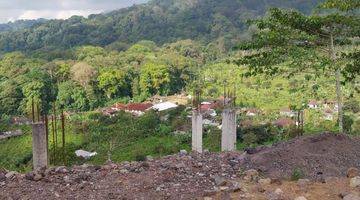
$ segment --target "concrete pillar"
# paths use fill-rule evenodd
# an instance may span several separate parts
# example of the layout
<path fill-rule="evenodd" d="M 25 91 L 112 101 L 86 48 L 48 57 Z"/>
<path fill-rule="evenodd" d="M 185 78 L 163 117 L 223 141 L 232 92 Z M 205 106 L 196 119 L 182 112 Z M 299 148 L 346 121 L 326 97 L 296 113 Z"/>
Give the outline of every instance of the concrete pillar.
<path fill-rule="evenodd" d="M 235 151 L 236 149 L 236 114 L 235 110 L 231 109 L 225 109 L 222 114 L 222 129 L 221 146 L 221 150 L 224 151 Z"/>
<path fill-rule="evenodd" d="M 192 150 L 199 153 L 202 153 L 202 144 L 203 126 L 203 120 L 202 115 L 200 111 L 195 110 L 193 111 L 192 120 Z"/>
<path fill-rule="evenodd" d="M 48 166 L 48 152 L 47 147 L 48 147 L 47 143 L 47 139 L 45 125 L 44 123 L 36 123 L 32 124 L 32 134 L 33 154 L 33 169 L 36 170 Z"/>

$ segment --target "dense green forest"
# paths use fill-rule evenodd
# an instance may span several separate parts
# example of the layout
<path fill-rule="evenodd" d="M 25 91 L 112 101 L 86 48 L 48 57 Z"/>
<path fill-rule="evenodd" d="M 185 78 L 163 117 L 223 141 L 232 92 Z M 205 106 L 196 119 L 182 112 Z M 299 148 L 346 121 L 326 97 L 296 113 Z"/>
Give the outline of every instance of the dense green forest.
<path fill-rule="evenodd" d="M 10 115 L 15 114 L 27 114 L 32 100 L 42 103 L 44 112 L 49 110 L 51 102 L 56 101 L 63 109 L 77 111 L 91 110 L 119 100 L 126 101 L 132 98 L 136 101 L 142 101 L 154 94 L 169 95 L 188 90 L 204 65 L 212 63 L 224 63 L 235 58 L 228 55 L 227 48 L 235 45 L 239 39 L 254 30 L 248 29 L 245 24 L 246 19 L 263 15 L 269 7 L 278 6 L 295 8 L 309 14 L 318 1 L 287 1 L 286 5 L 278 1 L 214 1 L 210 0 L 194 1 L 161 1 L 157 0 L 141 5 L 134 6 L 105 14 L 92 15 L 87 18 L 75 16 L 67 20 L 53 20 L 23 21 L 15 22 L 9 25 L 13 30 L 0 33 L 0 48 L 4 52 L 18 50 L 11 53 L 4 53 L 0 62 L 0 89 L 1 113 Z M 188 40 L 177 40 L 183 38 Z"/>
<path fill-rule="evenodd" d="M 0 34 L 0 52 L 21 51 L 29 53 L 40 52 L 47 52 L 49 58 L 67 56 L 63 51 L 73 47 L 85 45 L 106 46 L 114 50 L 122 50 L 127 49 L 130 45 L 142 40 L 151 40 L 158 44 L 162 44 L 185 39 L 190 39 L 200 41 L 206 44 L 213 43 L 217 48 L 224 50 L 233 46 L 235 42 L 250 37 L 247 28 L 246 21 L 264 15 L 269 7 L 278 7 L 293 8 L 309 14 L 321 0 L 311 0 L 307 1 L 299 0 L 291 0 L 287 1 L 277 0 L 188 0 L 184 1 L 170 0 L 153 0 L 146 4 L 138 5 L 104 14 L 91 15 L 87 18 L 75 16 L 67 20 L 51 20 L 38 23 L 37 21 L 23 22 L 17 22 L 10 24 L 0 26 L 0 30 L 9 30 Z M 53 54 L 49 53 L 50 50 Z"/>
<path fill-rule="evenodd" d="M 38 25 L 46 21 L 46 19 L 37 19 L 35 20 L 18 20 L 13 22 L 9 22 L 4 24 L 0 24 L 0 32 L 11 31 L 21 30 L 23 29 L 30 28 L 36 25 Z"/>

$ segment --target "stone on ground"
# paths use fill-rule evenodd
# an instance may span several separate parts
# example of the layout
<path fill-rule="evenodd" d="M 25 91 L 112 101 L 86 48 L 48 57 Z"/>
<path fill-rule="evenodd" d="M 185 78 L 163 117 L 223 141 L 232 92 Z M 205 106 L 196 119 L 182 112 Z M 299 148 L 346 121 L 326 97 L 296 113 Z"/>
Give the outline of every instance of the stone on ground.
<path fill-rule="evenodd" d="M 359 176 L 359 170 L 358 169 L 353 167 L 354 168 L 349 168 L 347 171 L 347 177 L 349 178 L 353 178 L 357 176 Z"/>
<path fill-rule="evenodd" d="M 180 156 L 184 156 L 187 155 L 187 151 L 185 150 L 180 150 L 179 154 Z"/>
<path fill-rule="evenodd" d="M 259 177 L 259 175 L 258 171 L 254 169 L 249 169 L 251 170 L 248 170 L 244 172 L 245 176 L 244 175 L 244 180 L 251 181 L 257 181 Z"/>
<path fill-rule="evenodd" d="M 310 180 L 308 179 L 300 179 L 297 181 L 297 185 L 302 188 L 306 187 L 310 184 Z"/>
<path fill-rule="evenodd" d="M 355 177 L 350 179 L 350 187 L 355 188 L 359 186 L 360 186 L 360 177 L 358 176 Z"/>
<path fill-rule="evenodd" d="M 343 200 L 360 200 L 360 197 L 354 194 L 349 194 L 345 196 L 344 196 Z"/>
<path fill-rule="evenodd" d="M 12 171 L 11 171 L 9 172 L 4 176 L 8 179 L 10 179 L 19 173 Z"/>
<path fill-rule="evenodd" d="M 258 182 L 261 186 L 266 186 L 271 184 L 271 179 L 270 178 L 267 178 L 263 179 L 259 179 Z"/>
<path fill-rule="evenodd" d="M 0 182 L 7 180 L 6 179 L 5 173 L 1 172 L 0 173 Z"/>

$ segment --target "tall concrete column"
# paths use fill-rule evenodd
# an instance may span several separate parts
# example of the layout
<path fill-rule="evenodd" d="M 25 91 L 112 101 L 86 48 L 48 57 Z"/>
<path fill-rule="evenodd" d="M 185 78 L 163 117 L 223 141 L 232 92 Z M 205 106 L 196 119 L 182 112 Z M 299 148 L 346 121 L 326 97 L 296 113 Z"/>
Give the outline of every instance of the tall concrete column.
<path fill-rule="evenodd" d="M 236 149 L 236 114 L 235 110 L 231 109 L 225 109 L 222 114 L 222 129 L 221 146 L 221 150 L 224 151 L 235 151 Z"/>
<path fill-rule="evenodd" d="M 36 170 L 48 166 L 48 152 L 47 148 L 48 146 L 47 144 L 46 127 L 44 123 L 35 123 L 33 124 L 32 125 L 32 134 L 33 154 L 33 169 Z"/>
<path fill-rule="evenodd" d="M 192 150 L 199 153 L 202 153 L 202 144 L 203 126 L 203 120 L 201 112 L 196 110 L 193 110 L 192 121 Z"/>

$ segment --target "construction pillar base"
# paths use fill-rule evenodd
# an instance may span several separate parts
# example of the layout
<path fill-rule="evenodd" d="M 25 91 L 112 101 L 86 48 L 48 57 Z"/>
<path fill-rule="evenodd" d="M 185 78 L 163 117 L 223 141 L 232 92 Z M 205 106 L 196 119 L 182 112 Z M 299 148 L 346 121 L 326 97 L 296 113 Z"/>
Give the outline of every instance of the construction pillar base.
<path fill-rule="evenodd" d="M 32 141 L 33 147 L 32 145 L 33 159 L 33 169 L 36 170 L 43 168 L 47 168 L 48 166 L 48 151 L 47 146 L 48 148 L 47 142 L 46 127 L 44 123 L 35 123 L 33 124 L 32 125 Z"/>
<path fill-rule="evenodd" d="M 200 111 L 195 110 L 193 111 L 192 120 L 192 151 L 199 152 L 197 153 L 202 153 L 202 142 L 203 124 L 202 126 L 203 120 L 202 115 Z"/>
<path fill-rule="evenodd" d="M 236 114 L 235 110 L 231 109 L 225 109 L 222 114 L 222 129 L 221 146 L 221 150 L 224 151 L 235 151 L 236 149 L 236 141 L 237 137 L 236 132 Z"/>

